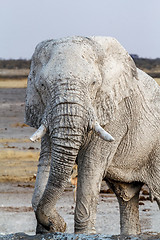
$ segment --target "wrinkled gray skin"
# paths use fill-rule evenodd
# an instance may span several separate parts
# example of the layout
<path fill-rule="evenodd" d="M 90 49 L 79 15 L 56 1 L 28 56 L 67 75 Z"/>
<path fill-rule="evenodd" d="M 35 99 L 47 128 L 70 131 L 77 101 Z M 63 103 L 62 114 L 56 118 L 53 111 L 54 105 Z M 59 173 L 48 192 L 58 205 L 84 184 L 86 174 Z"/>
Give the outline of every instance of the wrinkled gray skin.
<path fill-rule="evenodd" d="M 56 211 L 55 205 L 63 192 L 71 173 L 72 167 L 76 159 L 78 163 L 78 182 L 77 199 L 75 213 L 75 233 L 95 233 L 96 210 L 98 195 L 102 180 L 106 181 L 112 188 L 118 199 L 120 207 L 121 234 L 140 234 L 138 203 L 139 192 L 144 182 L 149 187 L 152 197 L 156 198 L 158 204 L 160 205 L 160 145 L 159 141 L 160 131 L 160 88 L 152 78 L 137 68 L 126 50 L 113 38 L 101 37 L 74 37 L 57 40 L 44 41 L 37 46 L 32 58 L 31 68 L 28 80 L 26 103 L 26 123 L 33 127 L 37 128 L 43 123 L 48 130 L 41 142 L 41 151 L 35 189 L 32 201 L 38 223 L 37 228 L 37 233 L 47 231 L 65 231 L 66 225 L 63 219 Z M 95 120 L 115 138 L 115 142 L 106 142 L 93 132 L 93 127 Z"/>

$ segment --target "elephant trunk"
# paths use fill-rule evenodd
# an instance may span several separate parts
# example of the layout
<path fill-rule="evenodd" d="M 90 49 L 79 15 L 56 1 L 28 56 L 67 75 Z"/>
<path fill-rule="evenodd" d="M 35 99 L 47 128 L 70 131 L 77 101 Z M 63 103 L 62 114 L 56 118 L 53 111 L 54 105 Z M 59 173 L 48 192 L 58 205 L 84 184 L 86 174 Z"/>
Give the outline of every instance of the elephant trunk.
<path fill-rule="evenodd" d="M 49 177 L 47 185 L 42 197 L 39 203 L 36 211 L 36 215 L 38 222 L 42 225 L 48 230 L 52 232 L 59 231 L 64 232 L 66 226 L 64 221 L 62 217 L 56 212 L 55 206 L 57 201 L 60 197 L 63 192 L 70 177 L 72 168 L 76 159 L 79 149 L 82 144 L 85 126 L 86 119 L 85 118 L 85 111 L 82 106 L 83 105 L 72 103 L 61 103 L 60 105 L 58 104 L 54 109 L 53 127 L 49 126 L 49 130 L 51 145 L 51 164 Z"/>
<path fill-rule="evenodd" d="M 69 83 L 60 82 L 58 85 L 53 88 L 54 93 L 50 95 L 55 97 L 47 103 L 41 119 L 41 125 L 37 132 L 30 139 L 34 141 L 43 135 L 47 130 L 50 137 L 51 147 L 51 161 L 50 172 L 47 184 L 45 190 L 41 199 L 37 207 L 36 214 L 38 222 L 48 230 L 53 232 L 58 231 L 65 232 L 65 223 L 63 219 L 56 211 L 55 206 L 57 201 L 60 197 L 63 192 L 71 174 L 71 171 L 77 156 L 80 148 L 84 141 L 88 130 L 94 129 L 97 134 L 106 140 L 112 141 L 111 136 L 102 129 L 96 121 L 96 117 L 93 110 L 91 106 L 87 106 L 85 102 L 86 96 L 85 89 L 79 86 Z M 90 118 L 89 114 L 92 113 Z"/>

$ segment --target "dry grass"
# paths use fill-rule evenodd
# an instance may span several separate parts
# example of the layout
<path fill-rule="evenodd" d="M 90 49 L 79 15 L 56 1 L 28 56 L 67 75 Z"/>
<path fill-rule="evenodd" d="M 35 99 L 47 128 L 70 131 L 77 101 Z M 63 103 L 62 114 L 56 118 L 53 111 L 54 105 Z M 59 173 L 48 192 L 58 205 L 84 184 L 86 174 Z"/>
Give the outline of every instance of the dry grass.
<path fill-rule="evenodd" d="M 24 127 L 29 127 L 27 124 L 18 122 L 16 123 L 14 123 L 9 126 L 14 127 L 16 128 L 19 127 L 23 128 Z"/>
<path fill-rule="evenodd" d="M 37 171 L 37 167 L 39 155 L 39 152 L 28 151 L 12 150 L 8 149 L 6 150 L 1 150 L 0 159 L 0 182 L 10 181 L 15 182 L 20 181 L 25 182 L 34 181 L 35 179 L 35 175 Z"/>
<path fill-rule="evenodd" d="M 1 150 L 0 159 L 1 161 L 2 159 L 6 161 L 6 163 L 9 159 L 14 161 L 12 163 L 13 165 L 15 160 L 15 159 L 19 159 L 21 162 L 21 160 L 26 161 L 30 160 L 29 159 L 33 161 L 33 160 L 37 161 L 39 157 L 39 152 L 26 151 L 14 150 L 10 150 L 6 149 L 8 150 Z M 11 164 L 11 162 L 9 163 Z"/>
<path fill-rule="evenodd" d="M 155 78 L 156 82 L 160 85 L 160 78 Z"/>
<path fill-rule="evenodd" d="M 0 88 L 26 88 L 27 86 L 27 78 L 18 79 L 14 79 L 6 78 L 8 79 L 4 78 L 5 79 L 1 78 L 0 79 Z"/>
<path fill-rule="evenodd" d="M 25 139 L 21 138 L 2 138 L 1 140 L 0 138 L 0 143 L 20 143 L 24 142 L 25 143 L 30 142 L 30 139 L 24 138 Z"/>

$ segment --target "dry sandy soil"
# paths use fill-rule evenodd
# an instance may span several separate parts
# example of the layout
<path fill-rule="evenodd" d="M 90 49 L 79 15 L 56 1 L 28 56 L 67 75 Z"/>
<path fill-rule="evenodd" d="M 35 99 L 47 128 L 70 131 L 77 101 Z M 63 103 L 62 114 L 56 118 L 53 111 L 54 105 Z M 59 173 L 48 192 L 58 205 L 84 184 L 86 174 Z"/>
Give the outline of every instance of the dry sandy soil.
<path fill-rule="evenodd" d="M 0 89 L 0 148 L 1 152 L 0 159 L 0 234 L 5 234 L 19 232 L 24 232 L 28 234 L 35 234 L 35 229 L 36 223 L 33 211 L 31 206 L 31 202 L 39 153 L 40 143 L 32 143 L 29 141 L 29 137 L 35 130 L 24 125 L 24 110 L 25 92 L 26 80 L 24 79 L 24 85 L 19 82 L 19 88 L 13 88 L 16 86 L 13 79 L 10 84 L 6 82 Z M 108 188 L 104 184 L 103 188 L 104 192 L 100 194 L 97 213 L 97 232 L 103 234 L 119 234 L 119 214 L 118 203 L 115 196 L 112 194 L 106 193 Z M 160 213 L 157 205 L 155 201 L 152 204 L 148 199 L 148 193 L 142 190 L 140 201 L 140 219 L 142 228 L 142 232 L 160 232 Z M 68 225 L 67 232 L 73 232 L 73 217 L 75 205 L 73 199 L 73 193 L 71 187 L 68 186 L 62 197 L 57 204 L 57 208 L 60 213 L 65 219 Z"/>

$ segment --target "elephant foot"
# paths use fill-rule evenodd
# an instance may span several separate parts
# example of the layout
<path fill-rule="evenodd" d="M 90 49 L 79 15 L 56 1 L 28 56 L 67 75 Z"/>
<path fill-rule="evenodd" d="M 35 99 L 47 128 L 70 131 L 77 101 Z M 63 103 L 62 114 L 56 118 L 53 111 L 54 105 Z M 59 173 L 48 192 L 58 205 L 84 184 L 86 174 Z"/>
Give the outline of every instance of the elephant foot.
<path fill-rule="evenodd" d="M 37 221 L 36 234 L 43 234 L 48 233 L 50 232 L 39 223 Z"/>
<path fill-rule="evenodd" d="M 50 225 L 49 232 L 65 232 L 66 230 L 66 226 L 67 226 L 63 218 L 62 219 L 61 217 L 60 222 L 56 220 L 55 222 L 55 219 L 50 221 Z"/>
<path fill-rule="evenodd" d="M 39 233 L 56 232 L 65 232 L 66 228 L 66 224 L 63 218 L 57 213 L 55 209 L 50 212 L 50 214 L 45 214 L 42 210 L 37 208 L 36 213 L 37 222 L 38 222 L 36 231 L 37 235 Z"/>

